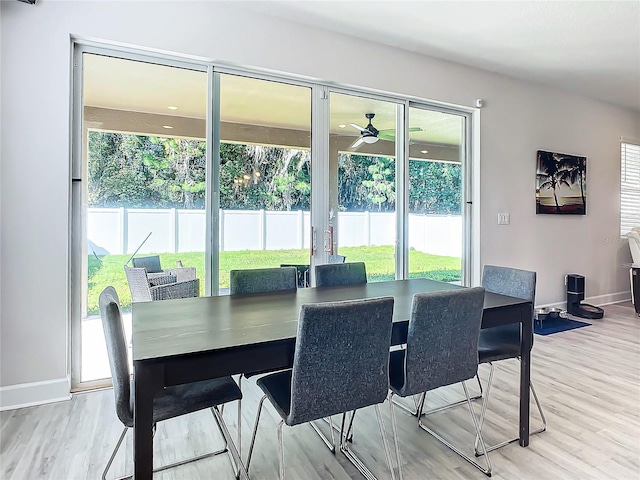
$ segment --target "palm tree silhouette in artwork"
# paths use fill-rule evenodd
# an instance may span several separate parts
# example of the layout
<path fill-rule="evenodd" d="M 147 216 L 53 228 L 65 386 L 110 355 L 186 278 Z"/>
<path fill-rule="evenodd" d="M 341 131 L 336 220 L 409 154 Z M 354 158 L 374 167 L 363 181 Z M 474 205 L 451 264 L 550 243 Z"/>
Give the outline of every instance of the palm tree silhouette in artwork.
<path fill-rule="evenodd" d="M 537 174 L 538 180 L 544 181 L 539 186 L 539 190 L 546 189 L 554 190 L 553 191 L 556 209 L 556 213 L 562 213 L 558 202 L 557 193 L 557 188 L 563 183 L 569 186 L 569 185 L 565 178 L 561 175 L 559 177 L 559 162 L 554 157 L 553 152 L 538 151 L 538 163 L 540 171 Z"/>
<path fill-rule="evenodd" d="M 569 159 L 565 159 L 560 162 L 560 167 L 563 176 L 569 180 L 572 185 L 579 181 L 581 193 L 582 203 L 586 213 L 586 201 L 584 187 L 586 172 L 586 157 L 570 157 Z"/>

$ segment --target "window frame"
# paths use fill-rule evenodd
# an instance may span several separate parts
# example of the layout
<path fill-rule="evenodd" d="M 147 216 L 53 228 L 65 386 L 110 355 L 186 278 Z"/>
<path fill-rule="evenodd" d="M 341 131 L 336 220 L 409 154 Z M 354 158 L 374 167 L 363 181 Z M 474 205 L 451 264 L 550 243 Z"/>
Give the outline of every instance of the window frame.
<path fill-rule="evenodd" d="M 623 238 L 633 227 L 640 227 L 640 141 L 627 139 L 622 138 L 620 144 L 620 234 Z"/>

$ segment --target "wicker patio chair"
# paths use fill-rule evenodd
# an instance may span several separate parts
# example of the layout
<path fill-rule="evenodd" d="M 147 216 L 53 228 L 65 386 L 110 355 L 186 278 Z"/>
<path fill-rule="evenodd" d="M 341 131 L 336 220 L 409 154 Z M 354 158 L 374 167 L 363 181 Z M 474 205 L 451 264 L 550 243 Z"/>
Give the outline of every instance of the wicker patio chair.
<path fill-rule="evenodd" d="M 159 255 L 145 257 L 137 257 L 132 259 L 133 268 L 142 268 L 146 269 L 148 279 L 150 286 L 154 286 L 171 283 L 188 281 L 196 278 L 196 267 L 184 267 L 179 259 L 175 268 L 166 269 L 162 269 Z"/>
<path fill-rule="evenodd" d="M 124 266 L 125 272 L 129 286 L 132 298 L 132 302 L 138 302 L 173 299 L 199 297 L 199 279 L 195 278 L 184 281 L 179 281 L 172 283 L 151 286 L 145 268 L 139 268 Z"/>

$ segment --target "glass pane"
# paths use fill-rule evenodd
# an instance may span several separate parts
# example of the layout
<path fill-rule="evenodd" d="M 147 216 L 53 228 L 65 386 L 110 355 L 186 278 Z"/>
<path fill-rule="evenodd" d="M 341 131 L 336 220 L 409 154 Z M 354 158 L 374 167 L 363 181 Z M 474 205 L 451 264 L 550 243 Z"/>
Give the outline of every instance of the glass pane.
<path fill-rule="evenodd" d="M 97 55 L 85 54 L 83 58 L 83 92 L 86 188 L 85 232 L 87 243 L 84 269 L 86 281 L 83 298 L 81 382 L 110 377 L 110 373 L 99 316 L 98 296 L 105 287 L 111 285 L 115 287 L 123 308 L 126 332 L 130 335 L 131 291 L 122 266 L 131 259 L 159 254 L 161 269 L 174 268 L 178 260 L 186 267 L 196 267 L 196 276 L 200 278 L 200 289 L 204 291 L 205 192 L 206 181 L 205 143 L 207 79 L 206 73 Z"/>
<path fill-rule="evenodd" d="M 346 257 L 347 262 L 366 262 L 368 281 L 381 281 L 395 279 L 396 211 L 396 167 L 395 152 L 396 104 L 372 99 L 335 93 L 330 93 L 330 192 L 332 210 L 336 217 L 332 220 L 336 230 L 334 253 Z"/>
<path fill-rule="evenodd" d="M 229 288 L 229 270 L 236 269 L 277 267 L 284 265 L 309 265 L 310 236 L 311 158 L 311 92 L 310 88 L 231 75 L 220 75 L 220 136 L 220 254 L 219 293 L 226 294 Z M 298 286 L 303 286 L 306 276 L 302 271 Z"/>
<path fill-rule="evenodd" d="M 409 248 L 409 278 L 423 277 L 441 281 L 461 283 L 462 279 L 463 225 L 462 214 L 462 181 L 463 139 L 464 117 L 423 109 L 410 108 L 409 113 L 410 125 L 420 125 L 421 131 L 410 131 L 408 236 Z"/>

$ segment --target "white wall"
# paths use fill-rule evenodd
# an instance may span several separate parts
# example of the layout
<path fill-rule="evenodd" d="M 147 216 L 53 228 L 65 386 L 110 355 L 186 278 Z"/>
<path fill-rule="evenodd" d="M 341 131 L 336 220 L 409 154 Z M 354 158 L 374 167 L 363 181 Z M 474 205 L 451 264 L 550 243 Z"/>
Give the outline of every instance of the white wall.
<path fill-rule="evenodd" d="M 640 138 L 640 115 L 570 94 L 336 34 L 250 14 L 220 2 L 83 2 L 40 0 L 36 6 L 15 2 L 1 2 L 1 191 L 2 221 L 0 265 L 2 276 L 0 386 L 64 379 L 68 375 L 69 177 L 70 137 L 70 34 L 156 48 L 251 66 L 260 67 L 462 105 L 472 106 L 476 98 L 485 98 L 486 106 L 481 112 L 481 261 L 538 270 L 538 304 L 563 301 L 563 275 L 573 272 L 587 276 L 587 295 L 604 300 L 628 296 L 628 274 L 620 265 L 630 259 L 627 246 L 618 241 L 619 137 Z M 545 149 L 588 156 L 588 213 L 587 217 L 535 216 L 534 198 L 535 150 Z M 511 212 L 511 226 L 496 226 L 497 212 Z"/>

